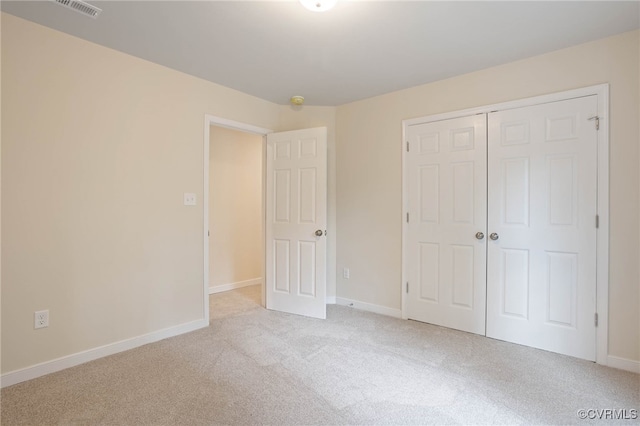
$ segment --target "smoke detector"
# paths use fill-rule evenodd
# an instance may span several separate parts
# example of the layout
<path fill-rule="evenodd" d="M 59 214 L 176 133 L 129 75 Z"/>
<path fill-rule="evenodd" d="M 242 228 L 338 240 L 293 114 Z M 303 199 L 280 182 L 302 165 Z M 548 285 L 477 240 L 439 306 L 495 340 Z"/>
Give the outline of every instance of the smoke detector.
<path fill-rule="evenodd" d="M 304 97 L 303 96 L 295 95 L 296 96 L 292 96 L 290 99 L 291 104 L 296 105 L 294 106 L 299 106 L 303 105 L 304 101 Z"/>
<path fill-rule="evenodd" d="M 84 2 L 80 0 L 50 0 L 59 5 L 60 5 L 89 17 L 96 19 L 103 10 L 99 8 Z"/>

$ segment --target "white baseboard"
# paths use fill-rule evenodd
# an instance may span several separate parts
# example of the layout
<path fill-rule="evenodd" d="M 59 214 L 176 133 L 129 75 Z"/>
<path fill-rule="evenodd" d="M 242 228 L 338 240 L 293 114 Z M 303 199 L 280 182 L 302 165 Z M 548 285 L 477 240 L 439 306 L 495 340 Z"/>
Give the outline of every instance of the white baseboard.
<path fill-rule="evenodd" d="M 2 388 L 26 381 L 82 364 L 96 359 L 101 358 L 168 338 L 186 333 L 209 326 L 209 320 L 202 319 L 139 336 L 81 352 L 38 364 L 28 367 L 3 374 L 0 378 L 0 388 Z"/>
<path fill-rule="evenodd" d="M 362 310 L 396 318 L 402 318 L 402 311 L 399 309 L 395 309 L 387 307 L 354 300 L 338 297 L 337 297 L 335 302 L 339 305 L 347 306 Z"/>
<path fill-rule="evenodd" d="M 237 282 L 225 284 L 214 286 L 209 286 L 209 294 L 218 293 L 240 288 L 253 285 L 262 284 L 262 277 Z"/>
<path fill-rule="evenodd" d="M 337 303 L 336 296 L 327 296 L 325 300 L 325 303 L 328 304 L 335 304 Z"/>
<path fill-rule="evenodd" d="M 640 374 L 640 361 L 637 361 L 619 357 L 610 355 L 607 355 L 607 366 Z"/>

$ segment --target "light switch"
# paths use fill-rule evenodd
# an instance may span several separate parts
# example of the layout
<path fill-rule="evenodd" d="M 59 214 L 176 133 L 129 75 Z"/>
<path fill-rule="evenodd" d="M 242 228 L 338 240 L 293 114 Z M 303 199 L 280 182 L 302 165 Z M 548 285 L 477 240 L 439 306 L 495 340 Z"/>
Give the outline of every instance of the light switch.
<path fill-rule="evenodd" d="M 344 269 L 343 267 L 343 278 L 346 279 L 350 279 L 350 269 L 345 267 Z"/>
<path fill-rule="evenodd" d="M 184 205 L 187 206 L 195 206 L 196 204 L 196 194 L 194 193 L 184 193 Z"/>

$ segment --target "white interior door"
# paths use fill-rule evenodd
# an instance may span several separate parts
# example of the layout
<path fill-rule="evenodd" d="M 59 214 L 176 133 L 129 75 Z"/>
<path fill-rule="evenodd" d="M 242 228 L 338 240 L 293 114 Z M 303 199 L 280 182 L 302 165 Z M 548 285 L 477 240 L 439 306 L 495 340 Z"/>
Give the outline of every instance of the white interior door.
<path fill-rule="evenodd" d="M 485 331 L 486 281 L 486 152 L 486 114 L 472 116 L 409 126 L 407 132 L 409 151 L 405 152 L 406 182 L 408 194 L 408 220 L 405 245 L 407 287 L 406 310 L 408 318 L 484 335 Z"/>
<path fill-rule="evenodd" d="M 575 99 L 497 112 L 489 114 L 488 209 L 488 232 L 497 238 L 488 240 L 487 313 L 487 336 L 595 361 L 596 350 L 594 317 L 596 310 L 596 247 L 597 135 L 595 124 L 589 118 L 597 115 L 597 96 Z"/>
<path fill-rule="evenodd" d="M 266 249 L 265 282 L 266 308 L 275 310 L 318 318 L 326 319 L 326 202 L 327 180 L 326 172 L 327 146 L 327 133 L 325 127 L 267 134 L 266 171 Z"/>

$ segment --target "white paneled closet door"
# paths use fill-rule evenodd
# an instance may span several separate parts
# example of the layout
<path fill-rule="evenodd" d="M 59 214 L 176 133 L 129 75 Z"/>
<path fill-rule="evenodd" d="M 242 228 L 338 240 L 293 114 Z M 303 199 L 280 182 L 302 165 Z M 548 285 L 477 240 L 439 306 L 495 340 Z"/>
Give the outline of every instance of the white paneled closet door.
<path fill-rule="evenodd" d="M 568 100 L 490 113 L 488 117 L 489 144 L 488 167 L 488 232 L 492 237 L 488 240 L 487 301 L 487 336 L 595 361 L 596 333 L 594 319 L 596 304 L 597 134 L 595 121 L 588 120 L 597 114 L 597 95 Z"/>
<path fill-rule="evenodd" d="M 415 125 L 407 127 L 408 150 L 405 154 L 406 179 L 409 217 L 405 233 L 405 254 L 407 285 L 406 311 L 408 318 L 479 334 L 485 335 L 486 253 L 485 232 L 486 220 L 486 114 Z"/>

